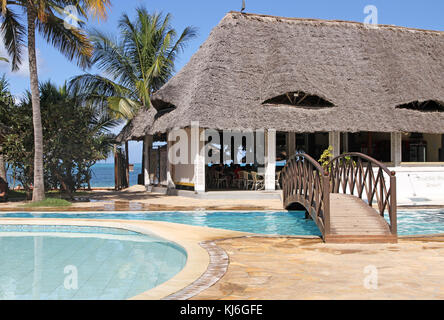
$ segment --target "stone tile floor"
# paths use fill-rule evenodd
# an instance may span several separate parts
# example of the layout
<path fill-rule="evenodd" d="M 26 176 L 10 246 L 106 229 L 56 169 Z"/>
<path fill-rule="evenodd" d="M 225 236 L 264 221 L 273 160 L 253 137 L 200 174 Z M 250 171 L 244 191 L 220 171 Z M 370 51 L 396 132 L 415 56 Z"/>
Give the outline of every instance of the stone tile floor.
<path fill-rule="evenodd" d="M 180 211 L 203 210 L 248 210 L 252 211 L 257 210 L 283 210 L 282 200 L 278 199 L 259 199 L 245 200 L 239 199 L 235 200 L 229 199 L 197 199 L 180 196 L 170 196 L 159 194 L 146 192 L 143 186 L 133 186 L 122 191 L 104 190 L 95 190 L 79 197 L 78 201 L 74 201 L 71 206 L 60 208 L 26 208 L 26 211 L 40 211 L 51 212 L 68 211 L 72 212 L 97 211 L 118 211 L 122 212 L 137 211 Z M 0 211 L 24 211 L 23 205 L 27 203 L 26 201 L 11 201 L 6 203 L 0 203 Z"/>
<path fill-rule="evenodd" d="M 401 239 L 398 244 L 325 244 L 316 239 L 274 238 L 264 238 L 252 237 L 218 241 L 218 245 L 228 253 L 230 261 L 227 274 L 218 282 L 192 299 L 349 299 L 444 299 L 444 237 L 417 239 Z"/>

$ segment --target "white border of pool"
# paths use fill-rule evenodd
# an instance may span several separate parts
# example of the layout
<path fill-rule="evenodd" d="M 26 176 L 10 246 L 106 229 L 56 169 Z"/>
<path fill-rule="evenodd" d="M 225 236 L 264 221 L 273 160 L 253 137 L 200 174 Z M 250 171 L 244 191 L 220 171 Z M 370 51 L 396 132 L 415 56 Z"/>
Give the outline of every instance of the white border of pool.
<path fill-rule="evenodd" d="M 210 262 L 209 253 L 198 244 L 201 242 L 248 235 L 251 235 L 247 233 L 239 232 L 203 227 L 199 227 L 160 221 L 120 220 L 75 219 L 37 218 L 0 218 L 0 224 L 5 225 L 31 225 L 52 226 L 56 225 L 71 226 L 89 226 L 104 227 L 122 229 L 149 235 L 154 235 L 181 246 L 187 252 L 187 261 L 184 267 L 177 275 L 160 285 L 136 296 L 131 298 L 133 300 L 158 300 L 171 295 L 189 286 L 198 279 L 206 272 Z"/>

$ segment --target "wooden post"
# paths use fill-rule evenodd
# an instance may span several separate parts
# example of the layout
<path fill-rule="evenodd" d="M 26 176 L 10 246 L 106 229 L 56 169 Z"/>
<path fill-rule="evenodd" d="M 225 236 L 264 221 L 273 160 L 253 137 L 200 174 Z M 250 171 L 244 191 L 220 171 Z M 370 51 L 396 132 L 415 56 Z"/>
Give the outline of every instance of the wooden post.
<path fill-rule="evenodd" d="M 286 136 L 287 152 L 287 159 L 291 159 L 295 154 L 296 150 L 295 151 L 296 145 L 295 146 L 296 140 L 296 134 L 293 132 L 288 132 Z"/>
<path fill-rule="evenodd" d="M 391 133 L 391 161 L 395 167 L 400 165 L 402 160 L 402 137 L 401 133 Z"/>
<path fill-rule="evenodd" d="M 328 172 L 324 172 L 323 181 L 323 190 L 324 202 L 323 200 L 324 206 L 324 212 L 323 210 L 324 218 L 324 238 L 325 240 L 325 236 L 330 234 L 330 182 L 330 178 Z"/>
<path fill-rule="evenodd" d="M 126 175 L 126 179 L 125 184 L 128 189 L 129 185 L 129 156 L 128 141 L 126 141 L 125 144 L 125 161 L 126 161 L 125 165 Z"/>
<path fill-rule="evenodd" d="M 142 155 L 141 172 L 140 172 L 142 179 L 142 185 L 145 185 L 145 174 L 144 176 L 145 168 L 145 139 L 143 139 L 142 142 Z"/>
<path fill-rule="evenodd" d="M 343 133 L 343 151 L 344 153 L 348 153 L 349 151 L 349 134 L 350 133 L 347 132 Z"/>
<path fill-rule="evenodd" d="M 160 187 L 161 185 L 161 149 L 159 145 L 157 149 L 158 153 L 157 159 L 158 161 L 158 171 L 157 169 L 158 181 L 157 186 Z"/>
<path fill-rule="evenodd" d="M 144 138 L 144 151 L 143 149 L 144 157 L 144 172 L 143 170 L 144 178 L 144 184 L 148 191 L 149 186 L 151 185 L 152 181 L 150 181 L 150 162 L 152 143 L 152 136 L 147 134 Z"/>
<path fill-rule="evenodd" d="M 390 203 L 390 216 L 391 228 L 391 232 L 393 235 L 397 235 L 397 197 L 396 178 L 396 174 L 393 170 L 391 173 L 390 180 L 390 198 L 391 196 Z"/>
<path fill-rule="evenodd" d="M 114 143 L 114 166 L 115 184 L 115 189 L 116 191 L 119 190 L 119 183 L 118 174 L 119 176 L 118 163 L 117 147 Z"/>

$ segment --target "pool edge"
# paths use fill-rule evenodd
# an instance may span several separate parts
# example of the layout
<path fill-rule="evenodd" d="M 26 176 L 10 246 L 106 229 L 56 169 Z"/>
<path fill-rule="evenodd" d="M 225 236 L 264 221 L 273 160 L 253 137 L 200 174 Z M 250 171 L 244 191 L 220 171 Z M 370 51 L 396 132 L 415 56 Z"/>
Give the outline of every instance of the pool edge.
<path fill-rule="evenodd" d="M 174 243 L 180 246 L 186 251 L 187 257 L 187 261 L 183 269 L 173 277 L 160 285 L 132 297 L 128 300 L 159 300 L 175 294 L 187 288 L 202 277 L 207 271 L 210 264 L 210 256 L 207 250 L 203 248 L 200 244 L 204 242 L 244 235 L 247 233 L 184 225 L 178 225 L 173 223 L 156 221 L 114 220 L 74 219 L 64 219 L 44 218 L 40 219 L 12 218 L 0 218 L 0 224 L 31 225 L 58 225 L 89 226 L 106 227 L 124 229 L 149 235 L 154 235 Z"/>

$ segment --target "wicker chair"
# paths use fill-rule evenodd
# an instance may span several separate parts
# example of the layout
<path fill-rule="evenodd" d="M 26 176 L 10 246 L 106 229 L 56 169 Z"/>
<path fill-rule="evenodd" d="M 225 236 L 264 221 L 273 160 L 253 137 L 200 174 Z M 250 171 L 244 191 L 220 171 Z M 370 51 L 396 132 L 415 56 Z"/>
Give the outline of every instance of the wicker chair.
<path fill-rule="evenodd" d="M 216 186 L 219 190 L 224 184 L 226 189 L 227 187 L 228 189 L 228 183 L 227 178 L 220 173 L 221 172 L 215 171 L 215 178 Z"/>
<path fill-rule="evenodd" d="M 251 172 L 252 180 L 252 190 L 263 190 L 264 188 L 264 178 L 256 172 Z"/>
<path fill-rule="evenodd" d="M 250 188 L 250 187 L 253 183 L 253 181 L 250 175 L 247 171 L 242 171 L 243 188 L 246 190 Z"/>
<path fill-rule="evenodd" d="M 243 171 L 241 171 L 237 174 L 239 174 L 239 178 L 236 178 L 234 175 L 232 181 L 232 186 L 238 188 L 238 189 L 242 189 L 244 181 L 243 176 L 242 178 L 242 174 L 241 172 Z"/>
<path fill-rule="evenodd" d="M 275 179 L 275 184 L 276 190 L 281 190 L 280 181 L 281 171 L 277 171 L 279 172 L 276 172 Z"/>

